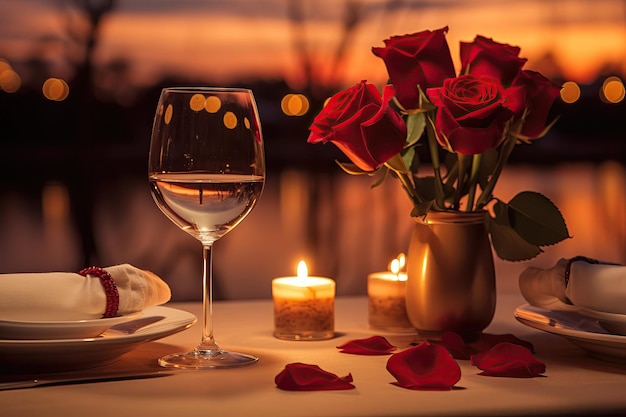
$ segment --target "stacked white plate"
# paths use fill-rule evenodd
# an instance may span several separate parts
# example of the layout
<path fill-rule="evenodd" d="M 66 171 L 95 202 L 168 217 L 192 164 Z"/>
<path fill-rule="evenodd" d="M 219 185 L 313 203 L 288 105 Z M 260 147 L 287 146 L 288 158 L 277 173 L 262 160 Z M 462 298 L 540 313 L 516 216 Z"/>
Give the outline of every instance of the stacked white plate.
<path fill-rule="evenodd" d="M 515 309 L 514 316 L 518 321 L 530 327 L 534 328 L 564 337 L 574 344 L 586 350 L 590 355 L 599 359 L 615 363 L 626 364 L 626 316 L 619 314 L 613 314 L 587 310 L 569 311 L 561 311 L 549 310 L 525 304 Z"/>
<path fill-rule="evenodd" d="M 0 321 L 0 372 L 15 371 L 45 371 L 85 369 L 110 363 L 141 344 L 162 338 L 189 328 L 196 323 L 197 319 L 192 313 L 163 306 L 149 307 L 141 312 L 118 317 L 92 320 L 23 322 L 19 321 Z M 140 328 L 129 333 L 119 327 L 132 327 L 139 324 Z"/>

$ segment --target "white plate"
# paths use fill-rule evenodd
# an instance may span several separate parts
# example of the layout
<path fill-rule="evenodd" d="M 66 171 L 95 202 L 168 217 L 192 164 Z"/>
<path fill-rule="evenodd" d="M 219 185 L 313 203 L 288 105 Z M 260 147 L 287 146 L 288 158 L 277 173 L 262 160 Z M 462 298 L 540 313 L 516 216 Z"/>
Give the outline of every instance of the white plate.
<path fill-rule="evenodd" d="M 0 339 L 70 339 L 96 337 L 101 334 L 106 330 L 115 325 L 135 319 L 143 313 L 141 312 L 137 312 L 126 315 L 117 317 L 70 321 L 12 321 L 0 320 Z"/>
<path fill-rule="evenodd" d="M 600 326 L 597 319 L 576 312 L 547 310 L 526 304 L 516 308 L 514 315 L 516 319 L 527 326 L 565 337 L 572 343 L 586 350 L 590 356 L 615 363 L 626 364 L 626 336 L 611 334 Z"/>
<path fill-rule="evenodd" d="M 580 311 L 584 314 L 592 317 L 598 319 L 599 325 L 610 333 L 622 335 L 626 335 L 626 315 L 622 314 L 611 313 L 588 309 L 583 309 Z"/>
<path fill-rule="evenodd" d="M 85 369 L 108 364 L 113 362 L 142 343 L 153 341 L 184 330 L 195 324 L 197 319 L 194 315 L 188 312 L 163 306 L 157 306 L 146 309 L 138 320 L 144 320 L 150 317 L 161 318 L 131 334 L 124 334 L 109 329 L 98 337 L 90 338 L 38 340 L 14 340 L 0 339 L 0 370 L 35 371 L 48 371 Z"/>

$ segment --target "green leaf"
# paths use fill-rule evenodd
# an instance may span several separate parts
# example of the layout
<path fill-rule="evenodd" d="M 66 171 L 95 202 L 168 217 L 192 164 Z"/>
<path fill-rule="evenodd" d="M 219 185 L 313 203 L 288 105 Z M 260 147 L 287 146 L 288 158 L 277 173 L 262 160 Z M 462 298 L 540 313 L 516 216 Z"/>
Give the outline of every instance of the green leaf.
<path fill-rule="evenodd" d="M 385 180 L 389 172 L 389 170 L 387 167 L 383 167 L 376 172 L 376 176 L 380 177 L 370 186 L 371 190 L 381 185 Z"/>
<path fill-rule="evenodd" d="M 539 193 L 535 192 L 526 191 L 518 194 L 508 203 L 508 215 L 509 223 L 514 230 L 524 239 L 529 243 L 540 246 L 552 245 L 570 237 L 568 231 L 566 224 L 561 213 L 551 200 Z"/>
<path fill-rule="evenodd" d="M 354 164 L 352 163 L 341 162 L 336 160 L 335 162 L 339 165 L 339 167 L 347 173 L 351 175 L 371 175 L 372 173 L 373 172 L 363 170 Z"/>
<path fill-rule="evenodd" d="M 412 145 L 420 139 L 425 129 L 426 125 L 426 119 L 424 113 L 420 112 L 420 113 L 409 114 L 406 119 L 407 137 L 406 142 L 408 146 Z"/>
<path fill-rule="evenodd" d="M 384 163 L 385 166 L 394 171 L 408 174 L 409 172 L 406 165 L 405 166 L 405 162 L 400 154 L 396 154 L 391 158 Z"/>
<path fill-rule="evenodd" d="M 426 200 L 432 200 L 435 198 L 434 185 L 435 178 L 432 175 L 427 177 L 414 177 L 415 188 L 420 195 Z"/>
<path fill-rule="evenodd" d="M 415 147 L 413 147 L 406 149 L 402 154 L 402 158 L 406 167 L 408 167 L 409 171 L 413 171 L 413 165 L 414 157 L 416 152 Z"/>
<path fill-rule="evenodd" d="M 434 200 L 429 200 L 431 201 L 426 201 L 422 203 L 414 205 L 414 206 L 411 212 L 411 217 L 419 217 L 424 216 L 429 212 L 432 207 L 434 203 Z"/>
<path fill-rule="evenodd" d="M 508 261 L 522 261 L 531 259 L 543 252 L 539 247 L 529 243 L 525 240 L 512 228 L 508 222 L 507 210 L 503 203 L 495 203 L 494 210 L 496 213 L 496 218 L 488 217 L 487 224 L 487 228 L 490 233 L 493 247 L 497 255 L 502 259 Z"/>
<path fill-rule="evenodd" d="M 435 200 L 435 186 L 436 178 L 433 176 L 426 176 L 424 177 L 414 177 L 415 188 L 418 193 L 426 200 Z M 450 186 L 444 183 L 444 199 L 450 196 L 454 193 L 454 189 Z"/>

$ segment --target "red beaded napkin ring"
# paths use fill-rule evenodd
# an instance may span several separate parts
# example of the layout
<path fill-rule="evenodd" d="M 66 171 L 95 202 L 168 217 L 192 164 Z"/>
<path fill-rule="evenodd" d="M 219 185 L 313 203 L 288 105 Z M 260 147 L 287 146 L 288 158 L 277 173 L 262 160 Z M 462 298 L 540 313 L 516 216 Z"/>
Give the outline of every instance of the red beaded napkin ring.
<path fill-rule="evenodd" d="M 119 293 L 115 282 L 109 272 L 102 268 L 93 266 L 81 270 L 77 273 L 83 276 L 92 275 L 98 277 L 105 291 L 106 297 L 106 306 L 105 311 L 102 317 L 104 318 L 108 318 L 117 316 L 119 305 Z"/>

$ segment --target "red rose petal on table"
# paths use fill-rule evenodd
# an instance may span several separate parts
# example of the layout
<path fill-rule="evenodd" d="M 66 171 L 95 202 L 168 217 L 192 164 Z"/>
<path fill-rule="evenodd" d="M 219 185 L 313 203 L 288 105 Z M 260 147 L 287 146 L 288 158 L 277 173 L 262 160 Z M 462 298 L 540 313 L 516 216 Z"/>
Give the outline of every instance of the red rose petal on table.
<path fill-rule="evenodd" d="M 301 363 L 292 363 L 285 366 L 287 367 L 275 377 L 275 382 L 278 388 L 285 390 L 298 391 L 337 390 L 346 390 L 356 388 L 351 383 L 353 380 L 351 373 L 344 377 L 339 377 L 336 375 L 321 369 L 318 365 L 314 365 Z"/>
<path fill-rule="evenodd" d="M 515 344 L 507 342 L 503 342 L 498 344 L 489 350 L 484 351 L 471 356 L 471 364 L 477 367 L 483 371 L 479 375 L 504 377 L 527 378 L 539 376 L 545 372 L 546 368 L 545 364 L 535 359 L 530 350 L 525 347 Z"/>
<path fill-rule="evenodd" d="M 461 370 L 457 363 L 452 356 L 444 347 L 426 342 L 420 344 L 398 353 L 392 355 L 387 362 L 387 369 L 398 381 L 394 384 L 405 388 L 419 390 L 419 389 L 430 390 L 448 390 L 460 380 L 461 376 Z"/>
<path fill-rule="evenodd" d="M 479 340 L 472 345 L 479 351 L 483 351 L 488 350 L 500 343 L 507 342 L 511 343 L 525 347 L 532 352 L 534 352 L 534 348 L 533 344 L 527 341 L 518 338 L 512 334 L 501 334 L 497 335 L 493 334 L 484 333 L 480 335 Z"/>
<path fill-rule="evenodd" d="M 446 332 L 441 335 L 441 339 L 438 343 L 449 351 L 453 358 L 457 359 L 466 360 L 470 359 L 471 355 L 475 352 L 470 345 L 468 345 L 462 337 L 458 333 L 454 332 Z"/>
<path fill-rule="evenodd" d="M 379 336 L 373 336 L 368 338 L 352 340 L 336 347 L 341 350 L 341 353 L 357 354 L 364 355 L 382 355 L 389 354 L 397 348 L 389 343 L 386 338 Z"/>

